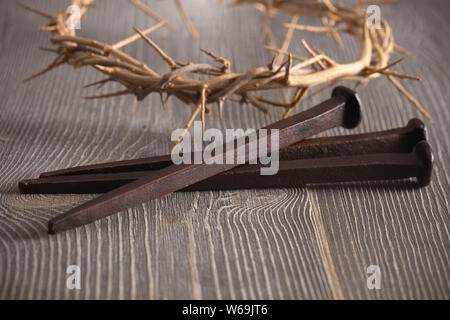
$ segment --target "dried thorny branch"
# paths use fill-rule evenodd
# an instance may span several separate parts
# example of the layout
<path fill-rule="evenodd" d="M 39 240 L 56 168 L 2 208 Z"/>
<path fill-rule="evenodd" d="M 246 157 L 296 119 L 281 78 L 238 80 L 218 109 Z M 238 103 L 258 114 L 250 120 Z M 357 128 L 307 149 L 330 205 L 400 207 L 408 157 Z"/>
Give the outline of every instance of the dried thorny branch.
<path fill-rule="evenodd" d="M 423 115 L 433 122 L 431 117 L 422 106 L 398 81 L 403 79 L 420 80 L 418 77 L 390 70 L 390 68 L 399 62 L 389 63 L 389 60 L 393 54 L 394 50 L 408 57 L 414 57 L 409 52 L 394 42 L 392 30 L 386 20 L 380 20 L 381 29 L 372 28 L 367 30 L 365 13 L 362 9 L 369 5 L 390 5 L 398 3 L 398 1 L 358 1 L 351 8 L 336 4 L 329 0 L 235 0 L 233 5 L 252 4 L 263 13 L 262 30 L 263 38 L 272 46 L 265 46 L 267 50 L 276 52 L 280 55 L 289 55 L 288 48 L 292 30 L 299 30 L 320 33 L 325 33 L 332 36 L 341 48 L 344 46 L 340 34 L 349 33 L 361 41 L 361 53 L 359 59 L 353 63 L 342 65 L 335 62 L 321 52 L 315 52 L 302 40 L 305 50 L 313 57 L 320 58 L 318 62 L 311 65 L 313 69 L 320 72 L 327 70 L 326 75 L 330 75 L 330 69 L 334 71 L 345 68 L 347 72 L 341 72 L 331 80 L 324 81 L 327 85 L 308 96 L 310 97 L 333 85 L 339 80 L 352 80 L 357 81 L 356 87 L 361 84 L 366 85 L 370 80 L 385 75 L 394 85 L 410 102 L 414 104 Z M 276 48 L 272 35 L 270 24 L 271 18 L 280 12 L 290 13 L 294 20 L 284 25 L 288 30 L 281 49 Z M 300 25 L 295 23 L 299 15 L 305 16 L 310 15 L 317 16 L 321 22 L 321 26 Z M 305 58 L 292 55 L 293 58 L 301 61 Z M 323 64 L 328 64 L 327 68 Z"/>
<path fill-rule="evenodd" d="M 427 118 L 431 119 L 416 99 L 415 100 L 397 80 L 418 78 L 391 70 L 392 66 L 399 62 L 388 63 L 394 50 L 406 52 L 394 43 L 391 27 L 385 20 L 381 21 L 382 29 L 367 29 L 365 12 L 358 9 L 358 4 L 352 8 L 332 4 L 329 0 L 237 0 L 236 4 L 249 3 L 253 4 L 265 12 L 265 16 L 270 17 L 281 10 L 292 14 L 291 23 L 286 25 L 288 29 L 282 48 L 266 47 L 266 49 L 276 52 L 276 56 L 269 65 L 256 68 L 243 73 L 230 72 L 231 62 L 210 51 L 201 50 L 220 65 L 180 63 L 164 52 L 147 34 L 167 24 L 166 20 L 161 18 L 137 0 L 129 0 L 155 19 L 159 22 L 145 30 L 134 29 L 137 34 L 112 45 L 76 35 L 74 30 L 68 29 L 66 22 L 69 17 L 65 10 L 56 14 L 50 14 L 24 5 L 24 7 L 50 20 L 49 24 L 41 29 L 51 31 L 50 40 L 57 49 L 46 49 L 56 53 L 57 57 L 46 69 L 27 79 L 32 79 L 66 63 L 75 67 L 90 66 L 104 74 L 105 78 L 90 85 L 102 86 L 106 83 L 114 81 L 123 85 L 125 89 L 112 93 L 89 97 L 89 99 L 114 97 L 127 94 L 134 94 L 140 101 L 153 92 L 160 94 L 163 105 L 169 96 L 173 96 L 186 104 L 196 106 L 185 126 L 185 133 L 199 114 L 205 129 L 205 114 L 212 112 L 208 105 L 217 104 L 221 117 L 224 101 L 229 100 L 249 104 L 264 112 L 268 112 L 266 105 L 285 109 L 284 117 L 288 116 L 299 104 L 310 89 L 322 84 L 332 85 L 341 80 L 352 80 L 364 85 L 371 79 L 385 75 Z M 302 39 L 302 43 L 309 57 L 302 57 L 288 52 L 289 43 L 296 29 L 331 34 L 341 46 L 340 33 L 350 33 L 359 40 L 361 47 L 359 58 L 351 63 L 340 64 L 316 48 L 310 46 Z M 141 38 L 153 49 L 169 67 L 168 73 L 159 74 L 150 67 L 123 52 L 120 48 L 137 40 Z M 256 94 L 255 92 L 282 88 L 297 88 L 290 102 L 277 102 Z M 320 18 L 322 26 L 306 26 L 297 24 L 298 15 L 314 15 Z M 85 17 L 87 9 L 93 4 L 94 0 L 72 0 L 72 4 L 80 6 L 81 16 Z M 194 79 L 191 74 L 207 75 L 205 80 Z M 263 29 L 263 34 L 270 35 L 270 28 L 267 24 Z"/>

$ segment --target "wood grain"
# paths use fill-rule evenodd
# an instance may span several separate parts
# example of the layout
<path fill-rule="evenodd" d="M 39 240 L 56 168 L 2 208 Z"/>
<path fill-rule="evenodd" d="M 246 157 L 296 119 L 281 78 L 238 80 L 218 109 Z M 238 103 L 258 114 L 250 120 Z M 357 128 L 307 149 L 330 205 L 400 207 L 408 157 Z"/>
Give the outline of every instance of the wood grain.
<path fill-rule="evenodd" d="M 74 70 L 63 67 L 25 85 L 22 80 L 51 62 L 52 55 L 37 49 L 48 44 L 46 33 L 35 30 L 46 21 L 20 8 L 15 1 L 1 1 L 0 118 L 0 299 L 238 299 L 450 299 L 449 262 L 449 124 L 450 79 L 448 75 L 450 44 L 441 37 L 450 32 L 447 14 L 450 8 L 449 1 L 403 1 L 399 6 L 383 7 L 382 12 L 391 24 L 398 43 L 416 54 L 415 60 L 406 59 L 398 67 L 399 71 L 419 75 L 423 80 L 419 83 L 405 81 L 405 86 L 420 100 L 437 122 L 433 125 L 427 122 L 435 159 L 434 177 L 429 187 L 417 190 L 411 181 L 351 184 L 290 189 L 176 193 L 81 228 L 55 236 L 46 234 L 46 224 L 49 219 L 96 196 L 92 195 L 19 195 L 17 185 L 18 180 L 38 176 L 39 172 L 77 165 L 168 153 L 171 146 L 169 139 L 172 129 L 183 125 L 192 108 L 170 99 L 164 112 L 156 95 L 138 103 L 131 96 L 107 100 L 87 101 L 80 98 L 94 93 L 94 89 L 82 89 L 83 85 L 100 79 L 100 75 L 89 69 Z M 209 0 L 198 0 L 185 7 L 200 34 L 200 43 L 192 41 L 174 9 L 164 1 L 152 2 L 152 9 L 168 19 L 178 32 L 161 29 L 150 35 L 169 54 L 182 61 L 208 61 L 198 48 L 211 50 L 230 59 L 234 70 L 245 70 L 270 62 L 271 54 L 262 50 L 259 27 L 261 15 L 250 7 L 224 8 Z M 409 118 L 420 115 L 386 79 L 377 79 L 361 92 L 366 115 L 357 132 L 386 129 L 406 124 Z M 101 2 L 82 23 L 81 34 L 113 43 L 132 34 L 132 26 L 144 28 L 152 24 L 148 17 L 123 1 Z M 206 125 L 220 128 L 261 127 L 279 118 L 281 110 L 267 116 L 250 107 L 230 103 L 225 106 L 223 121 L 208 116 Z M 342 50 L 330 39 L 296 31 L 289 50 L 301 53 L 300 38 L 304 38 L 340 61 L 348 61 L 358 54 L 357 42 L 344 38 L 346 48 Z M 142 40 L 124 49 L 129 54 L 145 61 L 160 72 L 166 67 Z M 368 290 L 366 268 L 372 264 L 381 266 L 382 290 Z M 81 290 L 68 290 L 66 268 L 73 264 L 80 265 L 82 274 Z M 63 9 L 61 1 L 36 0 L 25 3 L 52 12 Z M 285 31 L 279 26 L 290 18 L 281 14 L 273 23 L 276 37 L 281 40 Z M 304 103 L 303 108 L 327 98 L 328 91 Z M 344 133 L 340 128 L 326 134 Z M 103 92 L 114 91 L 115 87 L 105 87 Z"/>

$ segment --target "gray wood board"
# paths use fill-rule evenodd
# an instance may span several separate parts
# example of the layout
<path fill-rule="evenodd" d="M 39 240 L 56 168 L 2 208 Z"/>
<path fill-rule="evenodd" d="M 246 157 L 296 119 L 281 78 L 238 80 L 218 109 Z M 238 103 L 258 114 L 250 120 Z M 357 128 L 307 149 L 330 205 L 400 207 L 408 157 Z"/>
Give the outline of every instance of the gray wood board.
<path fill-rule="evenodd" d="M 37 177 L 40 172 L 79 165 L 168 153 L 171 147 L 170 136 L 173 129 L 183 126 L 192 109 L 173 99 L 169 100 L 167 109 L 163 111 L 157 94 L 137 103 L 133 97 L 86 101 L 83 96 L 116 90 L 118 86 L 107 86 L 99 91 L 81 87 L 102 78 L 101 74 L 87 68 L 77 70 L 64 66 L 32 82 L 22 83 L 23 79 L 45 67 L 54 57 L 38 48 L 48 46 L 47 32 L 37 31 L 37 27 L 46 23 L 45 19 L 20 8 L 15 1 L 1 1 L 0 78 L 0 298 L 41 299 L 122 299 L 137 298 L 235 299 L 407 299 L 428 298 L 449 299 L 449 145 L 449 45 L 448 1 L 404 1 L 399 5 L 382 8 L 382 14 L 392 25 L 397 42 L 415 54 L 415 59 L 405 59 L 395 70 L 421 76 L 422 82 L 404 81 L 405 85 L 433 116 L 435 123 L 426 122 L 435 158 L 434 176 L 430 187 L 417 189 L 411 181 L 342 184 L 301 188 L 212 192 L 184 192 L 172 194 L 103 220 L 56 236 L 46 234 L 48 219 L 90 199 L 96 195 L 20 195 L 16 183 L 23 178 Z M 263 50 L 260 38 L 260 13 L 250 7 L 221 7 L 213 0 L 190 1 L 186 8 L 201 36 L 199 44 L 191 40 L 171 1 L 146 2 L 178 28 L 176 33 L 161 29 L 151 34 L 151 38 L 178 61 L 210 61 L 198 49 L 204 48 L 231 59 L 233 70 L 244 71 L 269 62 L 273 55 Z M 406 125 L 408 118 L 422 116 L 387 80 L 380 77 L 359 92 L 365 106 L 363 122 L 354 132 L 379 130 Z M 155 23 L 127 1 L 104 1 L 88 12 L 88 19 L 82 22 L 80 35 L 113 43 L 132 34 L 132 26 L 143 28 Z M 280 118 L 281 110 L 274 110 L 268 116 L 251 107 L 227 102 L 221 122 L 216 115 L 207 117 L 207 126 L 221 128 L 258 128 Z M 304 38 L 340 61 L 349 61 L 357 56 L 359 48 L 357 42 L 345 36 L 345 49 L 341 51 L 331 38 L 296 31 L 289 51 L 302 54 L 300 39 Z M 162 72 L 168 68 L 142 40 L 123 50 Z M 368 290 L 366 269 L 370 265 L 380 265 L 382 290 Z M 70 264 L 81 267 L 81 290 L 68 290 L 66 269 Z M 52 12 L 63 9 L 63 1 L 25 1 L 35 7 Z M 272 24 L 280 43 L 285 31 L 280 25 L 290 18 L 280 14 Z M 329 91 L 303 103 L 299 111 L 328 97 Z M 343 134 L 349 131 L 335 129 L 325 134 Z M 302 23 L 315 23 L 311 18 L 302 18 Z M 272 98 L 283 98 L 282 94 L 274 91 Z"/>

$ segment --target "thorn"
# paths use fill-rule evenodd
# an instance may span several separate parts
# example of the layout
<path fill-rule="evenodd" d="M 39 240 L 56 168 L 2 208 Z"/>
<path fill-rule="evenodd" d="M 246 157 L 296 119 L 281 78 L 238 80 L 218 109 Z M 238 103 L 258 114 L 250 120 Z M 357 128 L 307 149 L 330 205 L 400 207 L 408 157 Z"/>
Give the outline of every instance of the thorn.
<path fill-rule="evenodd" d="M 218 104 L 219 116 L 220 120 L 222 120 L 223 116 L 223 107 L 224 101 L 221 99 L 219 99 L 217 103 Z"/>
<path fill-rule="evenodd" d="M 292 61 L 292 56 L 293 55 L 289 54 L 287 63 L 285 75 L 284 80 L 286 85 L 289 85 L 290 83 L 290 76 Z"/>
<path fill-rule="evenodd" d="M 161 92 L 159 92 L 161 102 L 163 109 L 166 109 L 166 106 L 162 90 Z"/>
<path fill-rule="evenodd" d="M 201 114 L 202 128 L 202 133 L 204 133 L 205 129 L 205 116 L 206 98 L 206 86 L 204 86 L 201 91 L 201 106 L 202 110 Z"/>
<path fill-rule="evenodd" d="M 27 82 L 32 80 L 46 73 L 59 66 L 65 62 L 65 59 L 58 61 L 61 57 L 61 55 L 60 55 L 47 67 L 41 71 L 23 80 L 23 82 Z"/>
<path fill-rule="evenodd" d="M 82 87 L 84 88 L 93 87 L 91 86 L 100 85 L 96 88 L 101 88 L 101 86 L 102 86 L 109 81 L 113 80 L 111 78 L 107 78 L 105 79 L 104 79 L 88 84 Z"/>

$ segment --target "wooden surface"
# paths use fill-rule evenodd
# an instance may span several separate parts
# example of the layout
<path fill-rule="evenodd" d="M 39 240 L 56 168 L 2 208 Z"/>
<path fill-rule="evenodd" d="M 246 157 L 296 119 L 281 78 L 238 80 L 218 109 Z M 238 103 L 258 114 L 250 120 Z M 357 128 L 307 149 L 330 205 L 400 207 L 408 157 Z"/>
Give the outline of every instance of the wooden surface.
<path fill-rule="evenodd" d="M 132 96 L 87 102 L 80 97 L 96 93 L 94 89 L 82 89 L 83 85 L 101 79 L 101 75 L 89 69 L 74 70 L 66 65 L 30 83 L 22 83 L 23 79 L 45 67 L 54 58 L 51 53 L 39 51 L 39 47 L 48 46 L 47 33 L 35 30 L 46 20 L 18 7 L 15 1 L 0 1 L 0 78 L 0 298 L 43 299 L 127 299 L 131 298 L 246 299 L 385 299 L 450 298 L 449 263 L 449 159 L 450 44 L 446 38 L 450 31 L 448 16 L 450 1 L 416 1 L 383 8 L 382 14 L 392 24 L 397 43 L 415 53 L 415 59 L 406 59 L 395 69 L 421 76 L 422 82 L 404 81 L 405 85 L 423 104 L 435 120 L 435 124 L 426 121 L 435 158 L 434 176 L 430 187 L 417 189 L 412 181 L 352 184 L 289 189 L 176 193 L 81 228 L 55 236 L 46 234 L 46 224 L 50 218 L 90 199 L 96 195 L 19 195 L 17 185 L 19 180 L 38 176 L 40 172 L 78 165 L 169 153 L 171 130 L 183 125 L 192 109 L 171 98 L 164 112 L 156 95 L 138 103 Z M 231 59 L 234 71 L 245 70 L 270 62 L 272 55 L 261 48 L 259 24 L 261 14 L 250 7 L 224 8 L 209 0 L 190 1 L 187 9 L 202 38 L 198 44 L 191 40 L 170 1 L 147 1 L 155 11 L 168 18 L 178 31 L 159 30 L 151 34 L 151 38 L 178 61 L 209 61 L 198 51 L 199 46 Z M 376 79 L 359 92 L 365 107 L 364 121 L 355 132 L 386 129 L 405 125 L 408 119 L 421 114 L 385 79 Z M 155 23 L 125 1 L 100 1 L 98 8 L 89 10 L 87 20 L 82 22 L 80 34 L 113 43 L 132 34 L 131 26 L 146 27 Z M 209 116 L 207 126 L 222 128 L 258 128 L 279 118 L 281 114 L 276 110 L 267 116 L 250 107 L 229 103 L 224 110 L 224 121 Z M 304 38 L 340 61 L 348 61 L 358 55 L 358 45 L 353 39 L 345 38 L 346 49 L 340 51 L 331 38 L 296 31 L 290 50 L 301 55 L 300 38 Z M 124 50 L 160 71 L 167 69 L 157 55 L 141 40 Z M 366 270 L 369 265 L 380 265 L 382 289 L 368 291 Z M 81 267 L 81 290 L 68 290 L 66 269 L 70 264 Z M 63 1 L 23 1 L 46 11 L 56 12 L 63 8 Z M 285 31 L 280 25 L 290 18 L 280 15 L 272 24 L 280 43 Z M 302 109 L 328 97 L 329 91 L 303 103 Z M 343 129 L 335 129 L 326 134 L 345 133 Z M 111 86 L 99 92 L 114 91 L 117 87 Z"/>

